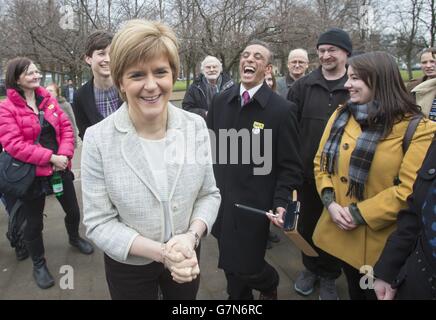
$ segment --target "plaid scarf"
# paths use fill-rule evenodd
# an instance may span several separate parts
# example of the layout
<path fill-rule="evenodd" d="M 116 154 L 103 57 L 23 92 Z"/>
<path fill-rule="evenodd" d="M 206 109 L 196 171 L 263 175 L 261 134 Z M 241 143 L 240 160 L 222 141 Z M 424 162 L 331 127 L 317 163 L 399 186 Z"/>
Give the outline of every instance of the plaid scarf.
<path fill-rule="evenodd" d="M 346 106 L 339 112 L 331 129 L 329 137 L 323 149 L 321 156 L 321 170 L 330 174 L 335 174 L 338 170 L 338 160 L 341 140 L 345 127 L 348 122 L 350 115 L 353 115 L 355 119 L 360 125 L 362 129 L 362 133 L 357 140 L 356 146 L 352 153 L 349 168 L 349 183 L 347 196 L 354 197 L 361 201 L 363 200 L 364 185 L 365 185 L 377 145 L 383 134 L 383 126 L 379 124 L 368 126 L 368 116 L 370 108 L 377 108 L 377 104 L 373 102 L 365 105 L 359 105 L 348 102 Z"/>

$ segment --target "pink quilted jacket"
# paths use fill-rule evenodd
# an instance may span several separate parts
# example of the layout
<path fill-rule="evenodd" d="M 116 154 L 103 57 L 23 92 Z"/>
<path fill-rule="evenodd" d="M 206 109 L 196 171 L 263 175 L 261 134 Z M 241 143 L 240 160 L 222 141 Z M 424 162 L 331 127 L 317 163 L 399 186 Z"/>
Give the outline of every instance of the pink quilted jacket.
<path fill-rule="evenodd" d="M 15 89 L 7 89 L 7 99 L 0 102 L 0 143 L 9 154 L 18 160 L 36 165 L 36 176 L 49 176 L 53 174 L 52 165 L 50 159 L 53 153 L 52 150 L 45 148 L 38 144 L 33 144 L 41 130 L 38 117 L 26 103 L 23 97 Z M 57 154 L 66 156 L 70 159 L 69 168 L 71 168 L 71 159 L 74 153 L 74 135 L 73 130 L 67 115 L 63 113 L 56 100 L 44 88 L 40 87 L 35 90 L 37 96 L 42 97 L 43 101 L 39 106 L 40 110 L 44 111 L 44 117 L 52 126 L 55 130 L 56 134 L 56 139 L 59 147 Z"/>

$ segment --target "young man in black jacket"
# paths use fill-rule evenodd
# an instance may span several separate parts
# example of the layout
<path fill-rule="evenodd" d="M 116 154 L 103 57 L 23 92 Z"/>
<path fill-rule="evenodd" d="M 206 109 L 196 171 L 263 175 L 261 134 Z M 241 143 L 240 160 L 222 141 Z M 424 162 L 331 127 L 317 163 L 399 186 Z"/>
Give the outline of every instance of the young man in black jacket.
<path fill-rule="evenodd" d="M 214 131 L 216 139 L 216 162 L 214 169 L 217 185 L 221 192 L 222 200 L 217 219 L 212 229 L 212 234 L 218 239 L 219 255 L 218 267 L 224 270 L 227 281 L 227 290 L 230 299 L 253 299 L 252 289 L 260 291 L 260 299 L 277 299 L 277 289 L 279 278 L 277 271 L 265 261 L 266 244 L 270 225 L 267 215 L 252 213 L 235 207 L 236 203 L 250 206 L 265 211 L 272 209 L 277 213 L 277 218 L 269 217 L 277 226 L 282 226 L 283 215 L 291 192 L 301 184 L 302 176 L 302 167 L 298 153 L 299 141 L 296 117 L 296 106 L 273 92 L 264 81 L 265 71 L 271 71 L 272 54 L 265 44 L 257 41 L 249 44 L 241 54 L 239 69 L 241 76 L 241 83 L 226 90 L 214 97 L 207 119 L 208 128 Z"/>
<path fill-rule="evenodd" d="M 201 75 L 191 84 L 186 93 L 182 105 L 182 109 L 201 115 L 205 120 L 213 97 L 218 93 L 227 89 L 234 85 L 233 80 L 228 76 L 222 73 L 222 64 L 216 57 L 208 56 L 201 62 Z"/>
<path fill-rule="evenodd" d="M 122 102 L 117 90 L 113 83 L 110 72 L 109 63 L 109 49 L 113 35 L 105 31 L 96 31 L 88 37 L 85 47 L 85 61 L 91 68 L 93 77 L 79 89 L 74 93 L 73 108 L 80 138 L 83 140 L 86 129 L 102 120 L 118 109 Z"/>
<path fill-rule="evenodd" d="M 349 36 L 344 30 L 333 28 L 320 35 L 317 44 L 318 55 L 321 66 L 309 74 L 296 81 L 290 89 L 288 95 L 288 99 L 297 105 L 301 140 L 300 154 L 304 167 L 304 182 L 300 193 L 301 209 L 299 224 L 299 230 L 305 239 L 314 246 L 312 240 L 313 232 L 322 212 L 323 206 L 317 191 L 315 182 L 313 161 L 316 153 L 325 127 L 330 117 L 339 105 L 346 102 L 349 96 L 348 90 L 343 87 L 347 79 L 347 58 L 352 52 L 352 44 Z M 300 274 L 295 283 L 294 288 L 297 292 L 303 295 L 308 295 L 312 293 L 316 282 L 320 279 L 320 293 L 319 298 L 323 300 L 334 300 L 338 299 L 335 283 L 335 279 L 339 277 L 341 273 L 340 265 L 335 258 L 317 248 L 320 257 L 310 257 L 302 253 L 305 270 Z"/>

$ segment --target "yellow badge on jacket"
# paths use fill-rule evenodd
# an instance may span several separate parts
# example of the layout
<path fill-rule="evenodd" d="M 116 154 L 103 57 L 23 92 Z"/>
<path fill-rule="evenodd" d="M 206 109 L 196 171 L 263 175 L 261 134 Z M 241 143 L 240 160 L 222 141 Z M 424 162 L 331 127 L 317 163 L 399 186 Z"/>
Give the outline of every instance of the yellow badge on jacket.
<path fill-rule="evenodd" d="M 252 132 L 254 134 L 259 134 L 261 129 L 262 131 L 264 128 L 264 124 L 256 121 L 253 123 L 253 127 Z"/>
<path fill-rule="evenodd" d="M 48 106 L 48 110 L 51 110 L 55 108 L 56 107 L 52 104 Z"/>

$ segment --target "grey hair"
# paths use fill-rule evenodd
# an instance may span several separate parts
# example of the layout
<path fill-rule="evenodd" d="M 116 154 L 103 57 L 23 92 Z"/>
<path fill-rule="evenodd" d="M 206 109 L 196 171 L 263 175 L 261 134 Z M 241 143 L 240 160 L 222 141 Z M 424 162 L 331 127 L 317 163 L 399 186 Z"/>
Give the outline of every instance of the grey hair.
<path fill-rule="evenodd" d="M 207 55 L 201 63 L 201 70 L 203 73 L 205 65 L 210 62 L 214 62 L 217 63 L 220 69 L 220 73 L 222 70 L 222 64 L 218 58 L 209 55 L 208 57 Z"/>
<path fill-rule="evenodd" d="M 303 57 L 309 62 L 308 53 L 305 49 L 299 48 L 296 49 L 292 50 L 289 53 L 288 57 L 288 61 L 295 55 L 305 56 Z"/>

